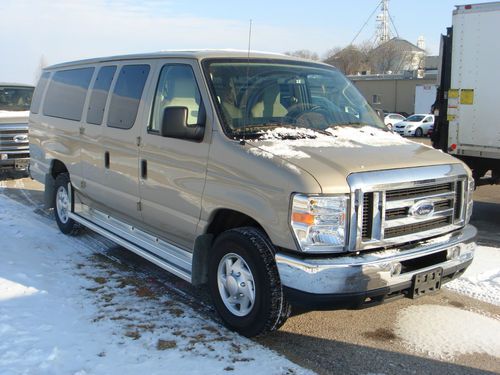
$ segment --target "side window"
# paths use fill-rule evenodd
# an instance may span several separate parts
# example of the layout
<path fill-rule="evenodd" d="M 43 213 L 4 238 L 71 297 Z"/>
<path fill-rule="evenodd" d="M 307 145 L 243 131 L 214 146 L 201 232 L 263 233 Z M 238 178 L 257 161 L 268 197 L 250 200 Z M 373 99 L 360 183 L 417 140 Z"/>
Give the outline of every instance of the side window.
<path fill-rule="evenodd" d="M 80 121 L 81 119 L 90 81 L 94 71 L 93 67 L 57 71 L 53 76 L 48 88 L 43 108 L 43 113 L 48 116 L 62 118 L 76 121 Z"/>
<path fill-rule="evenodd" d="M 50 76 L 50 72 L 47 72 L 43 73 L 36 87 L 32 98 L 31 107 L 31 112 L 37 114 L 39 111 L 43 94 L 47 85 Z"/>
<path fill-rule="evenodd" d="M 95 82 L 92 89 L 86 120 L 87 123 L 98 125 L 101 125 L 110 87 L 116 70 L 116 66 L 104 66 L 99 71 Z"/>
<path fill-rule="evenodd" d="M 153 106 L 153 111 L 151 121 L 148 130 L 152 132 L 159 132 L 163 119 L 165 108 L 172 107 L 188 107 L 188 124 L 193 126 L 204 122 L 204 108 L 202 103 L 199 89 L 191 65 L 172 64 L 163 66 L 160 75 Z"/>
<path fill-rule="evenodd" d="M 130 129 L 135 122 L 140 102 L 144 88 L 150 69 L 150 65 L 125 65 L 120 71 L 111 99 L 108 116 L 107 125 L 111 127 L 123 129 Z"/>

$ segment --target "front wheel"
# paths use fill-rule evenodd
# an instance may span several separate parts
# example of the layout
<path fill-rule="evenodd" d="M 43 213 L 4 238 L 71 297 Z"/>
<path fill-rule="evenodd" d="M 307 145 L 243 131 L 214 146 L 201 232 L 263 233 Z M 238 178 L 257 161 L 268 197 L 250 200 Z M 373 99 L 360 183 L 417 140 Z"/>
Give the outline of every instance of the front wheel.
<path fill-rule="evenodd" d="M 273 246 L 265 234 L 256 228 L 244 227 L 229 230 L 221 234 L 216 240 L 213 246 L 209 266 L 208 282 L 210 291 L 215 307 L 225 324 L 230 328 L 245 336 L 250 337 L 278 329 L 286 320 L 290 314 L 291 308 L 285 298 L 274 257 Z"/>
<path fill-rule="evenodd" d="M 417 128 L 415 132 L 415 136 L 417 137 L 421 137 L 423 136 L 423 132 L 421 128 Z"/>
<path fill-rule="evenodd" d="M 65 173 L 62 173 L 57 176 L 55 181 L 54 210 L 56 222 L 60 230 L 65 234 L 74 235 L 78 234 L 81 228 L 79 224 L 69 217 L 69 213 L 71 212 L 70 201 L 68 186 L 70 182 L 69 174 Z"/>

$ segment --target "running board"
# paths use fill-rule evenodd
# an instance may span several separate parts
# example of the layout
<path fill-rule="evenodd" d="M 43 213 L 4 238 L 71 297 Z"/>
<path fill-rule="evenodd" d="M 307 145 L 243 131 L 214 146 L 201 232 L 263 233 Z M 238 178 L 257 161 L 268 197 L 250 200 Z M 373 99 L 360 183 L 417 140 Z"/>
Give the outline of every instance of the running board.
<path fill-rule="evenodd" d="M 81 203 L 75 203 L 73 211 L 78 211 L 69 213 L 69 217 L 84 226 L 98 233 L 155 264 L 173 274 L 189 282 L 192 280 L 192 254 L 178 247 L 134 227 L 126 223 L 87 206 Z"/>

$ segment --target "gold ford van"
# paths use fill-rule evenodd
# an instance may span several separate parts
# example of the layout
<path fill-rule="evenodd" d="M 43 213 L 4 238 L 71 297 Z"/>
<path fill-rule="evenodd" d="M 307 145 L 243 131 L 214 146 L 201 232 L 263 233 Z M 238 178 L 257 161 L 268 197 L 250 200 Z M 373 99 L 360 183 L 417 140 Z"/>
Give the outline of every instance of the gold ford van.
<path fill-rule="evenodd" d="M 463 273 L 473 259 L 476 229 L 468 224 L 472 208 L 473 180 L 467 167 L 457 159 L 389 132 L 355 87 L 334 67 L 276 54 L 218 51 L 186 51 L 110 57 L 60 64 L 46 68 L 36 88 L 30 114 L 31 175 L 45 184 L 45 206 L 54 208 L 57 224 L 64 233 L 76 234 L 81 225 L 95 231 L 195 285 L 207 284 L 217 310 L 227 326 L 249 337 L 281 327 L 295 304 L 315 308 L 364 308 L 400 297 L 415 298 L 438 291 L 442 285 Z"/>

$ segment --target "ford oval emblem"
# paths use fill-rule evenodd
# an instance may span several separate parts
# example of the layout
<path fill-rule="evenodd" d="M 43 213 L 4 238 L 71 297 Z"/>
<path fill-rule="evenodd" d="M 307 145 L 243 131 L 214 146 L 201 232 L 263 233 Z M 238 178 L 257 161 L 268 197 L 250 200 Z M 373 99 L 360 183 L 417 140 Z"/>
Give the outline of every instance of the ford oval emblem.
<path fill-rule="evenodd" d="M 409 216 L 411 216 L 417 218 L 426 218 L 430 216 L 434 213 L 434 206 L 433 202 L 422 200 L 424 201 L 419 201 L 412 205 L 409 210 Z"/>
<path fill-rule="evenodd" d="M 23 143 L 28 141 L 28 135 L 22 134 L 20 135 L 15 135 L 13 138 L 14 142 L 19 143 Z"/>

